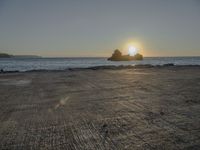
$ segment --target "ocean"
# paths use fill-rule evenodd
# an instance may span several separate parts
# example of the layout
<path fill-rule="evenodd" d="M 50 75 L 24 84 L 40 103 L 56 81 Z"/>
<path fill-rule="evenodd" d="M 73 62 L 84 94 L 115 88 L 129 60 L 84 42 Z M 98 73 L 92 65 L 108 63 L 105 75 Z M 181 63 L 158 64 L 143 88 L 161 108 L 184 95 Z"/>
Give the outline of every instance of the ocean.
<path fill-rule="evenodd" d="M 143 61 L 121 61 L 115 62 L 111 61 L 107 61 L 107 58 L 0 58 L 0 69 L 2 69 L 5 71 L 20 71 L 41 70 L 63 70 L 71 68 L 85 68 L 97 66 L 107 66 L 112 65 L 116 66 L 125 65 L 123 66 L 130 65 L 146 64 L 155 65 L 161 65 L 165 64 L 172 63 L 175 65 L 200 65 L 200 57 L 145 57 Z"/>

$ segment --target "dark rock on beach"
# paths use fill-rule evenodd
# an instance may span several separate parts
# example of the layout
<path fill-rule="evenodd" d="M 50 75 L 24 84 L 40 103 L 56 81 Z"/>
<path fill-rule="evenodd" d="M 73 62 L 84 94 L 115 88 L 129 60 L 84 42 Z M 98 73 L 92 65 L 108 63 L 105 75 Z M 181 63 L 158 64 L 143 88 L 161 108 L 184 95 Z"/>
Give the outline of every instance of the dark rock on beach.
<path fill-rule="evenodd" d="M 170 63 L 162 65 L 167 67 L 171 66 L 175 66 L 174 65 L 173 63 Z"/>

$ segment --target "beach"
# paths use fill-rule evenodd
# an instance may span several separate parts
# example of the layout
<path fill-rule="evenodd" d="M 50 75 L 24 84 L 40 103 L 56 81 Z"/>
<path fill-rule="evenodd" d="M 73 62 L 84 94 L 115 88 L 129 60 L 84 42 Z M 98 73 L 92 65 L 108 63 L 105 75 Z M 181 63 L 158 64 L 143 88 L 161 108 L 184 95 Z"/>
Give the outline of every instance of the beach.
<path fill-rule="evenodd" d="M 63 71 L 32 71 L 26 72 L 4 73 L 0 73 L 0 149 L 56 149 L 83 150 L 128 149 L 159 149 L 198 149 L 200 146 L 200 66 L 172 66 L 160 66 L 154 67 L 150 66 L 136 67 L 102 67 L 83 69 L 71 69 Z"/>

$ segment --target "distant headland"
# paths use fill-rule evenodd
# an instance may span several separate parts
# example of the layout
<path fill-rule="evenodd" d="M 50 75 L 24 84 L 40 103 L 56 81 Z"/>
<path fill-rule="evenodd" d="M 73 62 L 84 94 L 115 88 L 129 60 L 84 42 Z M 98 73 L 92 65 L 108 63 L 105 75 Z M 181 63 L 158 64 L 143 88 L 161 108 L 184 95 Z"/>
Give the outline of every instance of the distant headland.
<path fill-rule="evenodd" d="M 117 48 L 112 55 L 112 56 L 107 59 L 110 61 L 124 61 L 139 60 L 143 60 L 143 55 L 142 55 L 138 53 L 133 56 L 127 55 L 122 55 L 122 54 Z"/>
<path fill-rule="evenodd" d="M 5 53 L 0 53 L 0 58 L 9 58 L 13 56 Z"/>
<path fill-rule="evenodd" d="M 5 53 L 0 53 L 0 58 L 41 58 L 41 56 L 33 55 L 12 55 Z"/>

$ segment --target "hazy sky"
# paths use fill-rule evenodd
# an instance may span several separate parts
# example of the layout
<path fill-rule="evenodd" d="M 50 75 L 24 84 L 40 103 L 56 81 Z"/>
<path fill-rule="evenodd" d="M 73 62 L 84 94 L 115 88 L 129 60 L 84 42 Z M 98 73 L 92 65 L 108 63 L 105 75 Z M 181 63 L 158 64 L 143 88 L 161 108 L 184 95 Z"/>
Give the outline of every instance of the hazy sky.
<path fill-rule="evenodd" d="M 109 56 L 114 49 L 118 48 L 126 52 L 128 43 L 134 43 L 131 45 L 138 47 L 145 56 L 200 56 L 200 0 L 0 0 L 0 52 L 6 52 L 12 54 L 33 54 L 45 56 Z"/>

